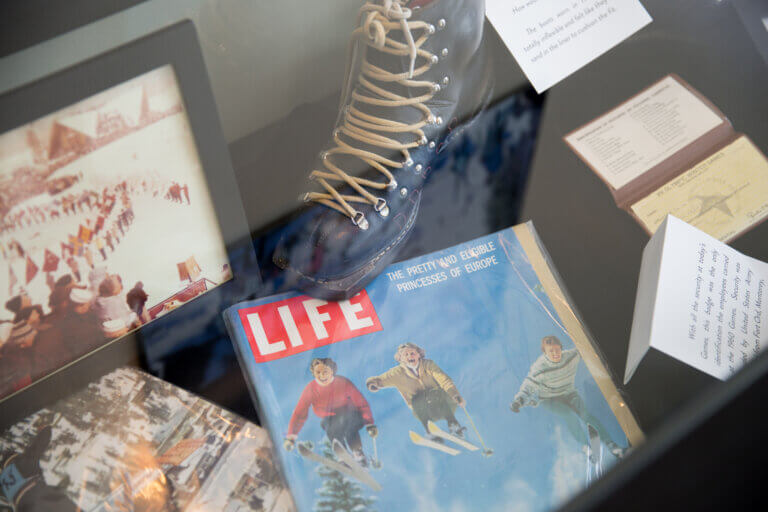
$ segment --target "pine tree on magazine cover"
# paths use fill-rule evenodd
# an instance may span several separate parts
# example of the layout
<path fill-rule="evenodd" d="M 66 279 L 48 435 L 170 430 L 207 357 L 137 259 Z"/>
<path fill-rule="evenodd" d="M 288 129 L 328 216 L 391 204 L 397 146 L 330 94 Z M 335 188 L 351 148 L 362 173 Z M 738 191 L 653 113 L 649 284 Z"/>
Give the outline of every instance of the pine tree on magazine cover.
<path fill-rule="evenodd" d="M 374 512 L 375 510 L 372 506 L 376 500 L 363 496 L 360 486 L 340 473 L 321 464 L 316 470 L 323 480 L 322 487 L 317 490 L 318 499 L 315 506 L 315 512 Z M 335 460 L 334 454 L 329 441 L 325 441 L 323 445 L 323 456 Z"/>

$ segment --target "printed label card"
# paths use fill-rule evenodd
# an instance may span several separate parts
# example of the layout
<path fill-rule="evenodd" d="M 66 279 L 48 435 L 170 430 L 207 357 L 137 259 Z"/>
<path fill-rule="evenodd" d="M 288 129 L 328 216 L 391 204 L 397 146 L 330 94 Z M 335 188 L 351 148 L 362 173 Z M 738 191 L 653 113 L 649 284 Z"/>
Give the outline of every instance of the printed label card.
<path fill-rule="evenodd" d="M 624 383 L 629 381 L 649 348 L 654 348 L 723 381 L 761 352 L 768 342 L 768 310 L 765 306 L 768 292 L 768 264 L 742 254 L 703 232 L 673 216 L 669 215 L 647 245 L 643 255 Z"/>
<path fill-rule="evenodd" d="M 609 50 L 653 20 L 638 0 L 486 0 L 486 15 L 538 93 L 543 92 Z"/>

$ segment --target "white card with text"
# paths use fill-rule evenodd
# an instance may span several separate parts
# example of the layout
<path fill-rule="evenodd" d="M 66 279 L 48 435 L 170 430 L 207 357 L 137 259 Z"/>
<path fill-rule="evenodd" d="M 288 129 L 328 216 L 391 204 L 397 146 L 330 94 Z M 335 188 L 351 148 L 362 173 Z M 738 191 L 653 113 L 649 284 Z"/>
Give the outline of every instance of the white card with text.
<path fill-rule="evenodd" d="M 768 342 L 768 264 L 745 255 L 670 214 L 648 243 L 643 254 L 625 375 L 625 383 L 629 381 L 649 348 L 654 348 L 723 381 L 761 352 Z"/>
<path fill-rule="evenodd" d="M 652 21 L 650 16 L 638 0 L 486 0 L 486 12 L 487 16 L 537 92 L 541 93 L 604 53 Z"/>

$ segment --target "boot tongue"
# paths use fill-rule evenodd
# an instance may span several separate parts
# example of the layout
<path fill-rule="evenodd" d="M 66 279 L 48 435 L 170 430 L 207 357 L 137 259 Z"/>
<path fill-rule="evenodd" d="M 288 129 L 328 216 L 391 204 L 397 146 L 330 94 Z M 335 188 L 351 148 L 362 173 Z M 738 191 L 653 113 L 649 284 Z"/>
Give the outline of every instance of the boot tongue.
<path fill-rule="evenodd" d="M 407 105 L 398 107 L 374 105 L 360 101 L 354 101 L 354 107 L 365 114 L 379 118 L 407 124 L 416 124 L 424 119 L 424 113 L 413 106 Z M 365 59 L 371 64 L 382 70 L 396 74 L 408 72 L 410 60 L 408 56 L 394 55 L 379 50 L 360 40 L 357 52 L 361 60 Z M 394 82 L 377 80 L 366 75 L 366 79 L 377 87 L 405 98 L 409 98 L 427 93 L 427 89 L 422 87 L 407 87 Z M 364 143 L 343 134 L 341 138 L 353 147 L 380 155 L 400 162 L 403 158 L 400 151 Z M 333 160 L 338 166 L 350 174 L 358 176 L 366 174 L 370 167 L 361 159 L 344 155 L 334 155 Z M 388 132 L 371 129 L 365 129 L 373 134 L 377 134 L 402 143 L 413 143 L 417 138 L 416 134 L 409 132 Z M 383 99 L 380 95 L 360 84 L 357 76 L 351 86 L 358 95 L 379 99 Z M 404 38 L 400 32 L 392 30 L 387 36 L 402 43 Z M 379 176 L 384 181 L 384 176 L 376 171 L 369 176 L 377 182 Z M 345 114 L 341 114 L 339 122 L 343 124 Z M 414 80 L 424 80 L 424 77 L 415 77 Z M 355 67 L 359 70 L 361 65 L 358 61 Z M 353 101 L 350 95 L 349 102 Z"/>
<path fill-rule="evenodd" d="M 361 101 L 355 101 L 355 108 L 367 114 L 379 118 L 407 124 L 414 124 L 423 120 L 424 116 L 423 112 L 411 105 L 406 105 L 397 107 L 372 105 Z M 408 72 L 410 60 L 408 56 L 393 55 L 368 47 L 367 52 L 367 61 L 378 68 L 395 74 Z M 364 77 L 375 86 L 404 98 L 410 98 L 422 95 L 429 91 L 423 87 L 408 87 L 392 81 L 380 81 L 369 76 Z M 375 92 L 357 82 L 354 88 L 359 95 L 374 98 L 382 98 Z M 405 134 L 380 132 L 386 137 L 400 140 L 402 142 L 413 142 L 415 134 Z M 414 80 L 424 80 L 424 77 L 415 77 Z"/>
<path fill-rule="evenodd" d="M 360 112 L 379 119 L 410 125 L 424 121 L 425 113 L 412 105 L 394 106 L 379 106 L 352 99 L 352 90 L 359 96 L 375 99 L 392 100 L 384 97 L 360 83 L 363 60 L 382 71 L 398 75 L 409 72 L 411 62 L 410 55 L 395 55 L 378 49 L 362 37 L 355 44 L 352 50 L 351 72 L 345 88 L 344 101 L 337 123 L 337 127 L 345 125 L 345 108 L 351 104 Z M 386 177 L 359 157 L 340 154 L 335 154 L 330 157 L 333 164 L 352 176 L 362 176 L 383 184 L 387 182 Z M 428 94 L 430 90 L 426 87 L 410 87 L 391 81 L 382 81 L 367 75 L 363 75 L 366 80 L 378 88 L 406 99 Z M 341 132 L 338 137 L 351 147 L 381 156 L 396 162 L 404 161 L 401 151 L 363 142 Z M 387 131 L 353 125 L 358 129 L 405 144 L 412 144 L 418 140 L 418 133 Z M 400 29 L 392 29 L 387 34 L 388 39 L 407 45 L 406 36 Z M 359 195 L 352 187 L 336 182 L 337 190 L 343 194 Z M 415 63 L 416 69 L 424 65 L 425 58 L 418 56 Z M 426 74 L 411 78 L 415 81 L 430 81 Z M 420 37 L 420 30 L 413 34 L 414 39 Z M 378 197 L 382 192 L 368 190 Z M 415 2 L 423 6 L 430 2 Z M 398 169 L 389 167 L 390 172 L 394 172 Z M 318 169 L 323 169 L 323 165 L 319 163 Z M 332 142 L 329 149 L 336 145 Z M 352 208 L 359 208 L 355 203 Z M 427 129 L 428 125 L 421 129 Z"/>

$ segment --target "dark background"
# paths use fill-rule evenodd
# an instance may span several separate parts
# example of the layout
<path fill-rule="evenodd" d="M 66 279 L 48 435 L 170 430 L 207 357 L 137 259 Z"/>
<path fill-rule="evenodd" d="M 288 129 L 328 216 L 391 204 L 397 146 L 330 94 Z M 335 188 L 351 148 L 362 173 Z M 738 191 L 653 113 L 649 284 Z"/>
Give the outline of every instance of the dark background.
<path fill-rule="evenodd" d="M 3 57 L 39 43 L 143 2 L 145 0 L 68 0 L 64 1 L 50 0 L 1 0 L 0 5 L 0 57 Z"/>

